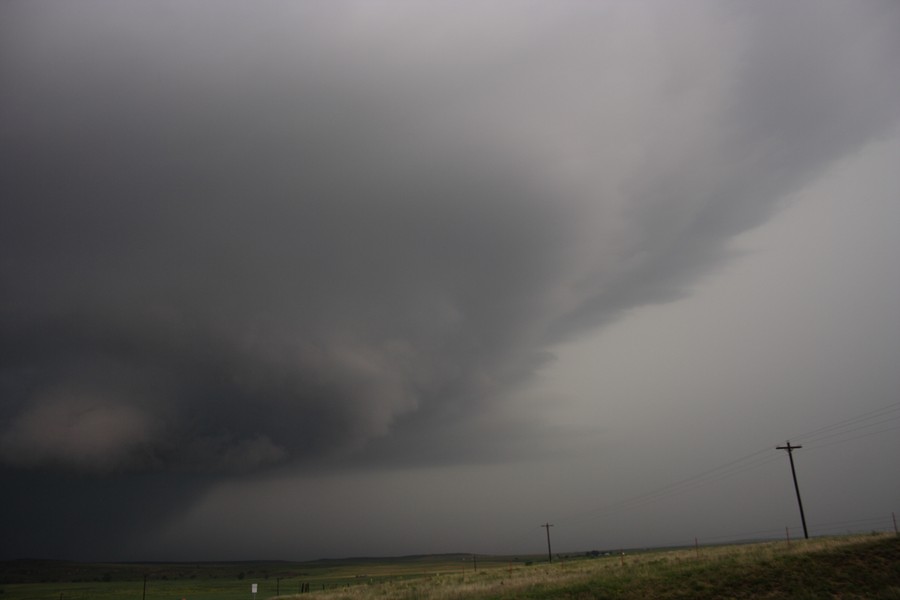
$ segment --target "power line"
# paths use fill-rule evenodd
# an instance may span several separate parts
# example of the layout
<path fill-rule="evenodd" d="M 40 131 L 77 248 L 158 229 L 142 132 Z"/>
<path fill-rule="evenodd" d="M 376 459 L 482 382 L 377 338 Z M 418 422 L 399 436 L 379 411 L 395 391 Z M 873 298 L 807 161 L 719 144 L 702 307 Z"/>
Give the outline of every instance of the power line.
<path fill-rule="evenodd" d="M 775 461 L 774 457 L 762 457 L 745 464 L 732 466 L 728 468 L 721 467 L 711 472 L 672 484 L 656 491 L 647 493 L 640 496 L 625 500 L 609 507 L 607 512 L 629 509 L 648 504 L 670 497 L 685 493 L 711 483 L 717 482 Z"/>
<path fill-rule="evenodd" d="M 816 442 L 841 436 L 850 433 L 884 424 L 890 422 L 900 420 L 900 415 L 889 419 L 885 419 L 875 422 L 862 425 L 848 429 L 841 430 L 805 439 L 809 443 Z"/>
<path fill-rule="evenodd" d="M 840 429 L 845 426 L 852 425 L 882 416 L 900 410 L 900 402 L 896 402 L 843 420 L 833 423 L 794 437 L 796 439 L 804 441 L 811 441 L 820 434 Z"/>
<path fill-rule="evenodd" d="M 848 442 L 873 436 L 879 434 L 900 429 L 900 426 L 898 426 L 865 433 L 860 435 L 838 440 L 823 444 L 812 445 L 810 449 L 815 450 Z"/>
<path fill-rule="evenodd" d="M 692 476 L 672 483 L 657 489 L 572 516 L 564 520 L 569 521 L 576 519 L 590 517 L 596 517 L 602 514 L 630 509 L 644 504 L 648 504 L 670 496 L 679 494 L 722 478 L 728 477 L 773 461 L 771 457 L 758 458 L 762 453 L 770 451 L 765 448 Z M 757 459 L 747 464 L 742 464 L 752 459 Z"/>

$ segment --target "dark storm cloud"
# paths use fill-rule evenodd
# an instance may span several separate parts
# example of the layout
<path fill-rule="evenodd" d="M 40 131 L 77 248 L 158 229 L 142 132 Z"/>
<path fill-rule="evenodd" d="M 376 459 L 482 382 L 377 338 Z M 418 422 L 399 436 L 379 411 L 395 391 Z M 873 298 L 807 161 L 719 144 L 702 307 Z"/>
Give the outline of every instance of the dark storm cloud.
<path fill-rule="evenodd" d="M 5 462 L 15 466 L 61 465 L 91 470 L 150 469 L 250 470 L 267 464 L 360 446 L 372 437 L 387 433 L 395 417 L 426 404 L 485 394 L 531 349 L 519 349 L 517 325 L 526 318 L 561 244 L 560 218 L 527 179 L 484 156 L 469 156 L 428 137 L 379 95 L 380 82 L 338 83 L 349 57 L 323 60 L 335 77 L 281 55 L 243 58 L 247 62 L 287 61 L 275 74 L 257 74 L 223 39 L 175 40 L 188 46 L 175 51 L 139 37 L 129 17 L 93 24 L 74 19 L 48 58 L 33 41 L 17 48 L 26 67 L 8 74 L 18 92 L 8 102 L 5 133 L 10 138 L 4 232 L 3 356 L 6 385 L 1 446 Z M 207 55 L 204 43 L 223 51 Z"/>
<path fill-rule="evenodd" d="M 807 28 L 805 11 L 741 15 L 733 65 L 694 66 L 699 82 L 677 81 L 691 53 L 680 54 L 676 35 L 646 80 L 676 78 L 651 92 L 661 94 L 611 128 L 638 140 L 640 156 L 616 173 L 600 163 L 582 177 L 594 198 L 567 198 L 543 164 L 527 164 L 544 153 L 504 146 L 517 136 L 541 142 L 547 122 L 578 152 L 608 115 L 603 65 L 563 44 L 519 34 L 508 45 L 551 57 L 518 66 L 486 49 L 482 66 L 455 47 L 432 50 L 450 69 L 447 77 L 423 64 L 403 64 L 411 27 L 429 26 L 400 16 L 357 40 L 346 32 L 355 6 L 292 14 L 287 5 L 275 5 L 274 15 L 245 14 L 230 4 L 208 24 L 201 11 L 93 5 L 97 23 L 55 4 L 12 5 L 18 26 L 3 64 L 11 93 L 4 102 L 5 196 L 3 226 L 3 458 L 11 466 L 58 464 L 91 470 L 182 468 L 238 471 L 328 451 L 358 449 L 406 415 L 459 412 L 461 404 L 490 402 L 539 363 L 543 344 L 607 320 L 624 308 L 676 298 L 703 271 L 721 259 L 727 238 L 763 221 L 783 194 L 803 184 L 811 173 L 875 135 L 896 115 L 896 84 L 884 75 L 896 50 L 886 14 L 853 14 L 858 29 L 848 33 L 837 8 L 823 8 Z M 598 242 L 577 225 L 582 217 L 616 222 L 617 235 Z M 528 79 L 551 86 L 559 104 L 537 108 L 519 93 L 545 93 Z M 581 93 L 599 103 L 563 117 L 556 113 Z M 620 198 L 606 198 L 595 180 L 615 178 Z M 174 16 L 198 25 L 197 31 L 164 29 Z M 486 132 L 471 131 L 469 123 L 492 122 Z M 576 49 L 605 52 L 585 39 Z M 651 118 L 653 127 L 634 129 L 641 118 Z M 721 67 L 724 81 L 704 80 Z M 646 112 L 666 106 L 671 118 Z M 399 33 L 401 42 L 384 41 L 385 33 Z M 572 73 L 555 72 L 568 59 Z"/>
<path fill-rule="evenodd" d="M 280 463 L 356 457 L 376 445 L 380 461 L 397 461 L 412 451 L 431 460 L 474 460 L 451 446 L 445 432 L 509 433 L 509 427 L 483 428 L 501 400 L 545 362 L 549 345 L 601 325 L 630 307 L 679 298 L 702 275 L 728 257 L 727 240 L 767 219 L 784 196 L 894 123 L 898 113 L 898 10 L 889 4 L 799 4 L 658 6 L 504 5 L 504 10 L 440 4 L 373 9 L 371 5 L 190 3 L 7 2 L 2 9 L 2 171 L 0 345 L 0 458 L 8 469 L 56 469 L 103 474 L 129 472 L 245 473 Z"/>

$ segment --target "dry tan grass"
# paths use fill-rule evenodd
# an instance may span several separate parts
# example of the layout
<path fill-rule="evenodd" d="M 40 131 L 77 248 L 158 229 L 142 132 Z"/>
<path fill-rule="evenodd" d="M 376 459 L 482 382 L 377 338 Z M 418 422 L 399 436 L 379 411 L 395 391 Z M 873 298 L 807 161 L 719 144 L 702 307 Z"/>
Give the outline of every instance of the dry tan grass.
<path fill-rule="evenodd" d="M 711 546 L 692 549 L 665 550 L 628 555 L 624 557 L 614 556 L 591 559 L 579 559 L 556 563 L 525 566 L 484 568 L 476 572 L 436 575 L 427 577 L 357 585 L 335 590 L 316 591 L 311 594 L 282 596 L 281 600 L 302 600 L 313 597 L 322 600 L 449 600 L 503 596 L 510 597 L 527 594 L 552 596 L 552 589 L 590 582 L 605 577 L 617 577 L 626 582 L 630 579 L 639 580 L 694 568 L 699 563 L 727 566 L 764 562 L 788 555 L 799 555 L 879 539 L 870 535 L 782 542 L 775 542 L 727 546 Z"/>

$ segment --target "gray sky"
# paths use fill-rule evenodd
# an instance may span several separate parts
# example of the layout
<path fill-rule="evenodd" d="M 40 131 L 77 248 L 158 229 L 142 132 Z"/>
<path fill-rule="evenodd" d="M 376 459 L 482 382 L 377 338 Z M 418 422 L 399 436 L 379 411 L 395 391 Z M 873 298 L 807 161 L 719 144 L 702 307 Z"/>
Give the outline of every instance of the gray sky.
<path fill-rule="evenodd" d="M 541 552 L 547 519 L 559 551 L 733 539 L 800 528 L 783 440 L 805 444 L 795 457 L 812 534 L 884 527 L 899 510 L 900 402 L 900 278 L 897 273 L 900 173 L 900 6 L 890 2 L 703 3 L 213 2 L 30 1 L 0 4 L 0 187 L 0 461 L 3 555 L 107 560 L 285 558 L 437 552 Z"/>

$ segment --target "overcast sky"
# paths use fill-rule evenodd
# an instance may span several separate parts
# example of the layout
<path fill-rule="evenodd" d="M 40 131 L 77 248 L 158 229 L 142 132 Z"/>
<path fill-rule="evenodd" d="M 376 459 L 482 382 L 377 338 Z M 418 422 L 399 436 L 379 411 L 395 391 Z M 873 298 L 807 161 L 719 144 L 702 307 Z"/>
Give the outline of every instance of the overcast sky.
<path fill-rule="evenodd" d="M 438 552 L 543 552 L 547 520 L 559 552 L 718 540 L 802 532 L 783 442 L 805 445 L 794 455 L 811 534 L 887 528 L 900 506 L 900 235 L 900 6 L 895 2 L 382 2 L 10 0 L 0 4 L 0 505 L 1 557 L 137 560 L 289 559 Z"/>

